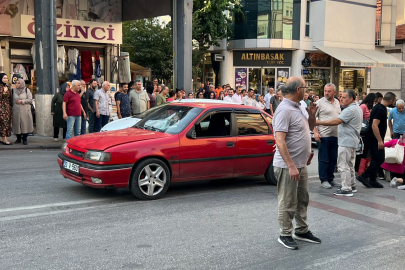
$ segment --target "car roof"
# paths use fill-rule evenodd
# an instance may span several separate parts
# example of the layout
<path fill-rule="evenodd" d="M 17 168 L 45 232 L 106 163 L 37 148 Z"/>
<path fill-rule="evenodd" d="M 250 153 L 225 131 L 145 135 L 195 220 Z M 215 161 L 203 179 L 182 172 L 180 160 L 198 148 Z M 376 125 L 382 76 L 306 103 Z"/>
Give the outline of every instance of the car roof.
<path fill-rule="evenodd" d="M 193 107 L 197 107 L 207 109 L 224 108 L 228 108 L 246 111 L 256 112 L 257 113 L 261 112 L 260 109 L 254 107 L 238 104 L 233 103 L 220 100 L 200 99 L 185 99 L 181 100 L 176 100 L 166 104 L 175 105 L 180 105 Z"/>

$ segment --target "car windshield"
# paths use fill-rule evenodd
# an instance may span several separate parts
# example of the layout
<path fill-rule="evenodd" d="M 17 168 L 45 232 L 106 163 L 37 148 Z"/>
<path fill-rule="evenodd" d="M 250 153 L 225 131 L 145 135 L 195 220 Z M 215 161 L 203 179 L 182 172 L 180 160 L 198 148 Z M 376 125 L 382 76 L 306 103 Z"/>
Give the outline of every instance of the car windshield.
<path fill-rule="evenodd" d="M 143 119 L 144 118 L 148 115 L 152 113 L 162 107 L 166 105 L 163 104 L 161 105 L 159 105 L 152 108 L 143 112 L 134 114 L 132 117 L 133 118 Z"/>
<path fill-rule="evenodd" d="M 132 127 L 148 130 L 167 133 L 170 134 L 177 134 L 184 130 L 203 110 L 202 108 L 199 108 L 187 106 L 182 106 L 166 105 L 159 108 L 144 116 L 144 118 Z"/>

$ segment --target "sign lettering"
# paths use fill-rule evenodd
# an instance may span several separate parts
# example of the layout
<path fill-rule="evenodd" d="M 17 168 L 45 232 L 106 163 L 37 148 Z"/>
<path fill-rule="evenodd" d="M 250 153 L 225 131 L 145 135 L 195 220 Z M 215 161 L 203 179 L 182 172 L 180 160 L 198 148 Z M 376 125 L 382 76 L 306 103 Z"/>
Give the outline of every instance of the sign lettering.
<path fill-rule="evenodd" d="M 292 51 L 252 51 L 248 52 L 238 51 L 234 51 L 233 55 L 234 61 L 234 66 L 291 66 Z"/>
<path fill-rule="evenodd" d="M 122 23 L 105 23 L 63 19 L 57 18 L 57 23 L 56 27 L 57 33 L 57 40 L 63 40 L 81 42 L 90 42 L 120 44 L 122 43 Z M 21 36 L 28 38 L 35 38 L 35 20 L 33 16 L 25 15 L 21 15 Z"/>

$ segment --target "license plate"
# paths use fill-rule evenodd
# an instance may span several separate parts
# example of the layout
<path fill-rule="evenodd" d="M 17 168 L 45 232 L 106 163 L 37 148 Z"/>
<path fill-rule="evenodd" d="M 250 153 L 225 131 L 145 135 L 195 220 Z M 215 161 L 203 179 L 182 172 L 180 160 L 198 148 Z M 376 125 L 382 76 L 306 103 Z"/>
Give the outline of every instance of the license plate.
<path fill-rule="evenodd" d="M 77 173 L 79 173 L 79 168 L 81 167 L 77 164 L 72 163 L 68 161 L 64 160 L 63 163 L 63 168 L 64 168 L 70 171 Z"/>

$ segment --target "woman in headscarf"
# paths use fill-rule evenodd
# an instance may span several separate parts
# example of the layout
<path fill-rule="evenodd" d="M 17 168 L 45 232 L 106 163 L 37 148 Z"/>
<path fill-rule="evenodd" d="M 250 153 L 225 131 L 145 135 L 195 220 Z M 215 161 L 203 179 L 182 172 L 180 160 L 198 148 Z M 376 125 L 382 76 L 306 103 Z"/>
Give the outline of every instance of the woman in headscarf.
<path fill-rule="evenodd" d="M 28 145 L 27 141 L 28 133 L 33 132 L 34 129 L 33 124 L 33 120 L 31 111 L 32 95 L 31 91 L 25 87 L 25 83 L 23 79 L 20 78 L 16 83 L 16 88 L 12 90 L 13 115 L 12 116 L 12 129 L 13 133 L 17 136 L 16 144 L 21 143 L 21 138 L 24 145 Z"/>
<path fill-rule="evenodd" d="M 52 100 L 51 107 L 51 113 L 53 116 L 54 136 L 54 140 L 58 142 L 59 133 L 61 127 L 63 130 L 63 139 L 66 139 L 67 123 L 63 118 L 63 111 L 62 107 L 64 94 L 70 89 L 69 84 L 65 83 L 60 86 L 60 91 L 55 94 Z"/>
<path fill-rule="evenodd" d="M 12 145 L 12 143 L 8 142 L 7 137 L 11 137 L 11 122 L 12 110 L 11 93 L 10 89 L 7 84 L 8 82 L 8 78 L 6 74 L 4 73 L 0 73 L 0 135 L 1 139 L 0 143 L 4 144 L 5 145 Z"/>

